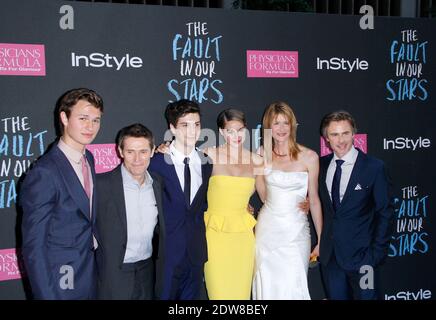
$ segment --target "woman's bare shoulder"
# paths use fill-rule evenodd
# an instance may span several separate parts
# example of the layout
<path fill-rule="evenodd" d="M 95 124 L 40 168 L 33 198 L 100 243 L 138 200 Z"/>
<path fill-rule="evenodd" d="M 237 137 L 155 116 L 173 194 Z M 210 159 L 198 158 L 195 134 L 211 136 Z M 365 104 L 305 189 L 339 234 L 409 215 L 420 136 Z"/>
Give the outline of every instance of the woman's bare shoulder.
<path fill-rule="evenodd" d="M 305 146 L 301 145 L 299 145 L 300 151 L 301 149 L 300 154 L 301 160 L 307 163 L 319 162 L 319 157 L 317 153 L 313 150 Z"/>
<path fill-rule="evenodd" d="M 210 157 L 210 158 L 215 159 L 218 153 L 219 152 L 217 147 L 215 146 L 211 146 L 213 147 L 208 147 L 203 149 L 202 151 Z"/>

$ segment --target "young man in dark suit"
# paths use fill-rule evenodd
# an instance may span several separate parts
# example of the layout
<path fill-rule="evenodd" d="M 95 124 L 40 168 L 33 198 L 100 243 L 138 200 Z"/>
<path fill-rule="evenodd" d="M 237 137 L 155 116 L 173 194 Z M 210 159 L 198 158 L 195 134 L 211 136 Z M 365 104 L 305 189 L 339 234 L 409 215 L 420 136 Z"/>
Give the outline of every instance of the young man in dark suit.
<path fill-rule="evenodd" d="M 377 280 L 378 267 L 387 255 L 387 251 L 391 234 L 391 226 L 393 211 L 390 181 L 384 163 L 380 160 L 369 156 L 353 146 L 356 127 L 354 119 L 348 112 L 338 111 L 327 115 L 322 119 L 321 130 L 322 134 L 328 143 L 333 153 L 320 159 L 319 191 L 323 209 L 324 220 L 320 246 L 320 260 L 322 264 L 322 273 L 328 299 L 377 299 L 377 291 L 379 284 Z"/>
<path fill-rule="evenodd" d="M 96 295 L 96 275 L 94 250 L 98 247 L 98 236 L 95 231 L 95 206 L 96 200 L 94 162 L 92 154 L 84 148 L 92 142 L 99 131 L 103 105 L 101 97 L 93 91 L 85 88 L 69 90 L 58 100 L 57 111 L 62 135 L 49 151 L 39 159 L 24 180 L 20 194 L 20 201 L 23 211 L 22 231 L 23 237 L 23 245 L 22 250 L 25 268 L 29 279 L 34 299 L 93 299 Z"/>
<path fill-rule="evenodd" d="M 199 138 L 201 127 L 199 107 L 197 103 L 187 100 L 181 100 L 169 104 L 166 109 L 165 114 L 170 129 L 175 138 L 169 147 L 169 152 L 164 154 L 156 154 L 151 162 L 150 171 L 160 174 L 164 180 L 163 201 L 163 208 L 166 226 L 165 263 L 161 273 L 157 275 L 157 280 L 161 285 L 161 289 L 158 295 L 160 299 L 181 300 L 199 299 L 203 287 L 203 272 L 204 264 L 207 260 L 207 247 L 205 233 L 204 213 L 207 208 L 206 197 L 209 179 L 212 171 L 212 165 L 205 154 L 195 149 L 195 144 Z"/>
<path fill-rule="evenodd" d="M 99 299 L 136 300 L 149 300 L 154 299 L 155 280 L 155 264 L 157 259 L 160 267 L 163 256 L 165 229 L 161 198 L 162 182 L 159 175 L 147 172 L 154 150 L 154 144 L 152 132 L 141 124 L 133 124 L 120 130 L 117 136 L 117 143 L 118 151 L 124 162 L 112 171 L 97 176 L 97 191 L 99 195 L 97 218 L 97 229 L 100 236 L 100 247 L 97 253 L 97 262 L 99 274 L 98 295 Z"/>

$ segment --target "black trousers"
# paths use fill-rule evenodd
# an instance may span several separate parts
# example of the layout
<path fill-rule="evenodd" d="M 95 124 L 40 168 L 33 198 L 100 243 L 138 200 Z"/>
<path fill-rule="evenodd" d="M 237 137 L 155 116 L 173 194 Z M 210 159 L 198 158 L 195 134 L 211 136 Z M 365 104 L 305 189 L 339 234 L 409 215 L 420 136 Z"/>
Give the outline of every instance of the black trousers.
<path fill-rule="evenodd" d="M 121 270 L 126 273 L 128 278 L 133 280 L 133 286 L 131 287 L 131 291 L 128 295 L 130 300 L 150 300 L 154 299 L 154 284 L 155 280 L 154 271 L 154 263 L 151 257 L 148 259 L 133 263 L 123 263 Z"/>

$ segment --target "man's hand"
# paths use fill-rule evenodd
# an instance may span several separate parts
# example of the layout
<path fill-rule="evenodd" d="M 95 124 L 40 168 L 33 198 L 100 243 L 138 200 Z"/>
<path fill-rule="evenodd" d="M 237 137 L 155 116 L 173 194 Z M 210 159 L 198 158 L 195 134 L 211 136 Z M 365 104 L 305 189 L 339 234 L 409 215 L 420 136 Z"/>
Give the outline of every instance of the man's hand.
<path fill-rule="evenodd" d="M 308 197 L 306 197 L 306 200 L 299 203 L 298 205 L 299 209 L 303 211 L 304 213 L 308 214 L 310 209 L 310 203 Z"/>
<path fill-rule="evenodd" d="M 156 152 L 166 154 L 164 153 L 169 153 L 169 146 L 171 142 L 170 141 L 166 141 L 162 143 L 156 148 Z"/>

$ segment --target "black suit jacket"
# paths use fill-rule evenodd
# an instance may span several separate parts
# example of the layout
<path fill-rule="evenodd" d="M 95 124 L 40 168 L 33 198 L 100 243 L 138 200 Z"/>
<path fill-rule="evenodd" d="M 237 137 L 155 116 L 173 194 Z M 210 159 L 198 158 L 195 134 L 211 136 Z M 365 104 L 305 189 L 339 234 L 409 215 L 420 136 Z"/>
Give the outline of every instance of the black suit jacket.
<path fill-rule="evenodd" d="M 126 277 L 125 272 L 121 270 L 126 250 L 127 240 L 127 227 L 126 210 L 121 169 L 121 164 L 112 171 L 97 175 L 97 190 L 99 197 L 97 207 L 97 219 L 96 224 L 98 232 L 101 236 L 99 249 L 97 251 L 97 265 L 99 277 L 98 286 L 98 297 L 101 299 L 128 299 L 134 285 L 133 275 L 131 280 L 126 281 Z M 156 286 L 161 285 L 159 280 L 163 263 L 165 235 L 165 224 L 162 209 L 162 180 L 160 176 L 150 172 L 153 180 L 153 186 L 158 212 L 158 221 L 153 239 L 153 259 L 156 265 L 157 275 L 158 280 Z"/>
<path fill-rule="evenodd" d="M 324 221 L 320 245 L 320 261 L 326 266 L 333 251 L 339 265 L 345 270 L 358 270 L 364 265 L 377 266 L 386 257 L 392 230 L 393 204 L 390 179 L 386 171 L 384 163 L 380 160 L 369 156 L 358 150 L 359 154 L 354 165 L 346 191 L 337 212 L 334 211 L 331 199 L 326 184 L 326 173 L 334 154 L 320 158 L 319 193 L 322 204 Z"/>

